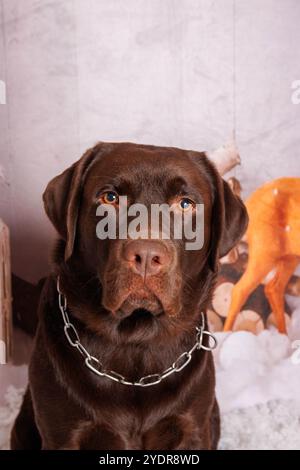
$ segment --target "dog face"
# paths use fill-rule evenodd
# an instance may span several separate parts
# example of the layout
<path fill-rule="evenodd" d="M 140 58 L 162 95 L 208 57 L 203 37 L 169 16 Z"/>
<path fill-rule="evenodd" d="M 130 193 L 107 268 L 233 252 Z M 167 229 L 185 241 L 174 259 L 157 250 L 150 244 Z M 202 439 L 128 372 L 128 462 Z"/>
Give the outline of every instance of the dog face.
<path fill-rule="evenodd" d="M 70 168 L 50 182 L 44 194 L 45 210 L 64 242 L 65 259 L 61 266 L 68 267 L 68 277 L 78 277 L 83 285 L 82 294 L 89 306 L 90 314 L 83 318 L 79 308 L 73 308 L 83 320 L 93 324 L 93 329 L 104 332 L 103 321 L 108 322 L 120 332 L 125 331 L 130 334 L 140 330 L 145 338 L 159 331 L 159 326 L 166 328 L 170 325 L 188 323 L 209 298 L 213 280 L 217 271 L 219 257 L 225 255 L 236 243 L 243 234 L 247 223 L 247 215 L 243 204 L 232 192 L 227 183 L 223 181 L 212 164 L 203 153 L 185 151 L 180 149 L 138 145 L 129 143 L 111 144 L 99 143 Z M 178 239 L 172 235 L 167 239 L 149 239 L 113 238 L 99 239 L 96 235 L 96 229 L 99 218 L 96 213 L 99 205 L 109 205 L 119 214 L 121 196 L 127 196 L 127 211 L 132 204 L 141 203 L 151 212 L 151 204 L 167 204 L 179 212 L 185 212 L 195 228 L 195 204 L 204 204 L 204 243 L 201 249 L 186 250 L 186 238 Z M 81 305 L 80 295 L 73 303 Z"/>

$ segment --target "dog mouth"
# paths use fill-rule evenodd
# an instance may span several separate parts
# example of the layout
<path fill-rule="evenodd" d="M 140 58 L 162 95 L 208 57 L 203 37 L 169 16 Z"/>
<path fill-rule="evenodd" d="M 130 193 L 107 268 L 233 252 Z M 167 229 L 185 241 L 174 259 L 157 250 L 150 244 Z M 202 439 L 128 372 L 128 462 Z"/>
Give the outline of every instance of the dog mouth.
<path fill-rule="evenodd" d="M 152 320 L 161 316 L 174 317 L 180 314 L 181 309 L 180 288 L 174 294 L 174 289 L 170 289 L 166 292 L 167 289 L 161 285 L 146 285 L 139 282 L 133 282 L 124 287 L 117 283 L 111 283 L 112 288 L 104 288 L 102 303 L 105 309 L 110 312 L 115 319 L 119 323 L 127 318 L 140 315 L 141 318 L 148 317 Z"/>
<path fill-rule="evenodd" d="M 147 296 L 143 296 L 142 293 L 137 293 L 135 294 L 131 293 L 124 301 L 116 313 L 116 316 L 121 320 L 132 317 L 134 320 L 139 318 L 144 319 L 158 316 L 163 313 L 163 307 L 161 302 L 155 295 L 151 293 L 147 293 Z"/>

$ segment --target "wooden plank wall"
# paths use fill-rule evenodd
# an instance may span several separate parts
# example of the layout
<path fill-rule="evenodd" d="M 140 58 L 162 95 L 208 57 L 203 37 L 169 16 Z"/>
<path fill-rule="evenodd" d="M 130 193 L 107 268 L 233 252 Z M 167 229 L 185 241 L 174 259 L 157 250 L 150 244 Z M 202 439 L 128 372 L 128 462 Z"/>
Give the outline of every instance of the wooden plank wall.
<path fill-rule="evenodd" d="M 10 248 L 9 233 L 9 229 L 0 218 L 0 364 L 5 364 L 10 360 L 12 351 L 12 303 L 11 280 Z"/>

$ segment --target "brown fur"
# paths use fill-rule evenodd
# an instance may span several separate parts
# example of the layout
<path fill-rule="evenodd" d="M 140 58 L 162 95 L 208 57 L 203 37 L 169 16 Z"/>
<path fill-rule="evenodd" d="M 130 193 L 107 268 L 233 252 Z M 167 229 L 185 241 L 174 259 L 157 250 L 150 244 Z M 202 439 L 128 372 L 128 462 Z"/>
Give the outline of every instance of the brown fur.
<path fill-rule="evenodd" d="M 78 331 L 83 345 L 109 369 L 113 369 L 131 380 L 164 370 L 183 352 L 191 348 L 195 341 L 195 326 L 200 323 L 200 311 L 205 312 L 212 293 L 218 269 L 218 259 L 229 251 L 242 235 L 246 227 L 247 217 L 243 204 L 233 193 L 204 154 L 177 149 L 131 144 L 111 144 L 99 143 L 70 168 L 50 182 L 44 194 L 45 210 L 61 237 L 53 258 L 53 272 L 44 286 L 39 307 L 39 324 L 29 371 L 29 384 L 22 408 L 13 429 L 11 443 L 13 449 L 35 448 L 54 449 L 216 449 L 219 437 L 219 414 L 215 394 L 215 379 L 212 352 L 196 351 L 187 367 L 158 384 L 147 388 L 130 387 L 98 377 L 85 367 L 81 355 L 69 346 L 64 335 L 56 288 L 56 276 L 60 276 L 61 289 L 67 297 L 69 314 Z M 95 232 L 98 191 L 112 183 L 120 194 L 127 194 L 131 203 L 137 201 L 146 204 L 168 202 L 184 191 L 205 204 L 205 240 L 203 248 L 197 251 L 185 251 L 183 241 L 163 240 L 172 263 L 155 275 L 146 279 L 134 274 L 122 256 L 125 240 L 97 240 Z"/>

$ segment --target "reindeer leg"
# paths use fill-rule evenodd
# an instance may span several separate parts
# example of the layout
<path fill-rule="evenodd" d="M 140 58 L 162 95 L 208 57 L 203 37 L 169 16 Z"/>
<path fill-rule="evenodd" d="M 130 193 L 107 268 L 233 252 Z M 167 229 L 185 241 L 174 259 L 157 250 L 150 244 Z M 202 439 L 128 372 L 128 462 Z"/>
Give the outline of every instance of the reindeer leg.
<path fill-rule="evenodd" d="M 256 257 L 252 257 L 249 251 L 249 258 L 247 268 L 243 275 L 234 287 L 232 293 L 231 303 L 224 327 L 224 331 L 228 331 L 232 330 L 235 320 L 242 307 L 245 303 L 249 296 L 265 277 L 274 267 L 274 262 L 273 258 L 265 259 L 263 263 Z"/>
<path fill-rule="evenodd" d="M 266 284 L 265 289 L 265 293 L 271 306 L 273 312 L 276 320 L 278 329 L 280 333 L 286 334 L 286 328 L 284 312 L 284 294 L 286 286 L 291 276 L 295 270 L 299 262 L 299 259 L 293 256 L 289 256 L 284 258 L 279 261 L 276 267 L 276 273 L 272 279 Z"/>

